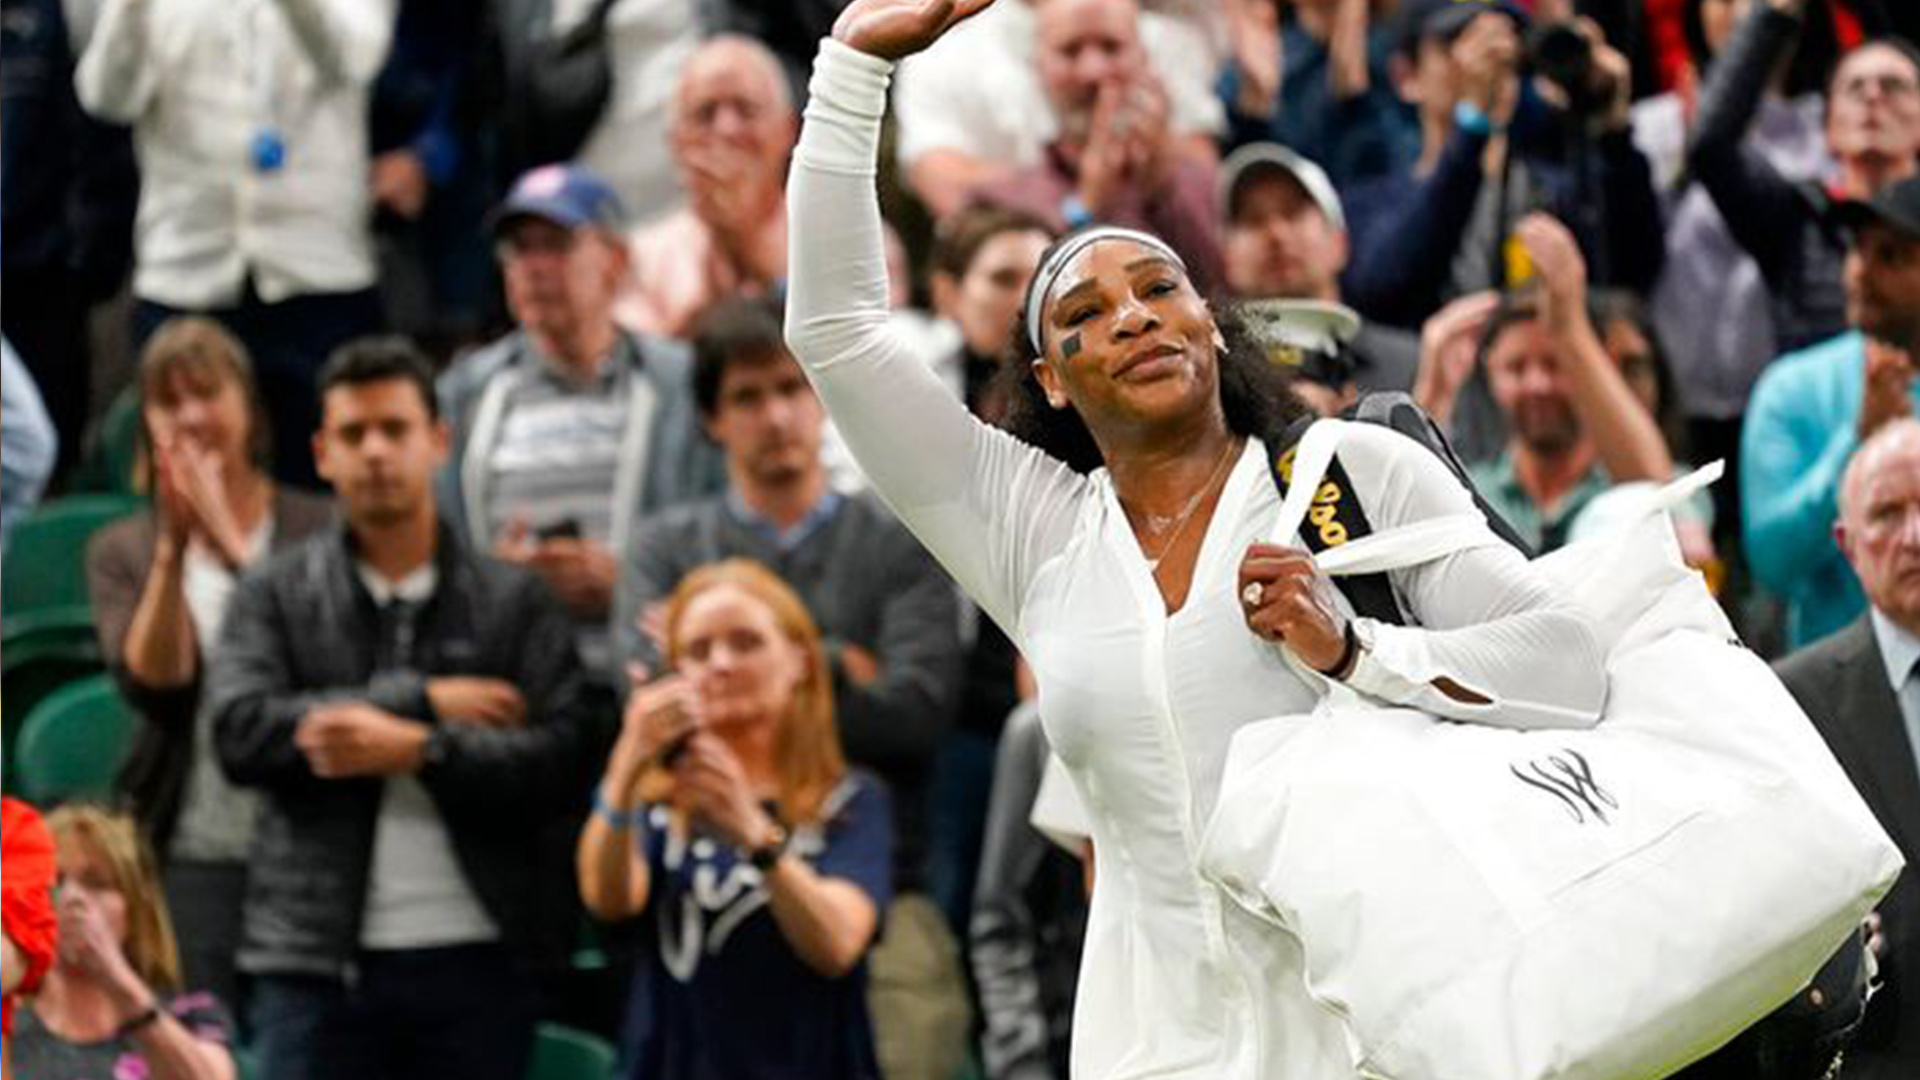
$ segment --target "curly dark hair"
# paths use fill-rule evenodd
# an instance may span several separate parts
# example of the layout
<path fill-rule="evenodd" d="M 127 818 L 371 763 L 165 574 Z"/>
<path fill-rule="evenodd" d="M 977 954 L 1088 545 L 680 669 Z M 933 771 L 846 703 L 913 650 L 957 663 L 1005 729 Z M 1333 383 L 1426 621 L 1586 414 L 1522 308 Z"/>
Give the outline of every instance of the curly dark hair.
<path fill-rule="evenodd" d="M 1233 433 L 1275 444 L 1296 421 L 1312 414 L 1309 406 L 1292 391 L 1290 375 L 1271 361 L 1236 307 L 1216 308 L 1215 319 L 1226 345 L 1217 358 L 1219 392 L 1226 425 Z M 1094 439 L 1079 413 L 1071 407 L 1056 409 L 1048 402 L 1031 367 L 1037 356 L 1028 337 L 1024 303 L 1014 334 L 1016 354 L 1012 361 L 1003 365 L 995 378 L 994 390 L 1008 403 L 998 425 L 1015 437 L 1063 461 L 1077 472 L 1088 473 L 1106 464 Z"/>

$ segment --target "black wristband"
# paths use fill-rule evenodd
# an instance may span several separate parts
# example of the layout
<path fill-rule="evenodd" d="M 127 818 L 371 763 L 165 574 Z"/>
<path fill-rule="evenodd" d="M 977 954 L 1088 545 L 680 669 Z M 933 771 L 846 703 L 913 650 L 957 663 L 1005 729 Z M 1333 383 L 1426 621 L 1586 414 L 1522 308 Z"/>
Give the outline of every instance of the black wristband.
<path fill-rule="evenodd" d="M 1353 620 L 1349 619 L 1345 627 L 1343 651 L 1338 661 L 1330 668 L 1321 670 L 1321 674 L 1337 680 L 1343 680 L 1348 675 L 1356 659 L 1359 647 L 1359 640 Z"/>
<path fill-rule="evenodd" d="M 123 1040 L 156 1023 L 162 1015 L 158 1003 L 150 1003 L 146 1008 L 120 1025 L 116 1032 L 116 1037 Z"/>

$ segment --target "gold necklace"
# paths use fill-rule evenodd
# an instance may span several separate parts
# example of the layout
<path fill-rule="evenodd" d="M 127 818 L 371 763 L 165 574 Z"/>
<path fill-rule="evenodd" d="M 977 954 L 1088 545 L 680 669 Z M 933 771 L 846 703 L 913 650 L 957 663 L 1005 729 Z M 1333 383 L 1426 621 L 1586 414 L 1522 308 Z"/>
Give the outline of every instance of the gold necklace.
<path fill-rule="evenodd" d="M 1160 547 L 1158 553 L 1146 559 L 1150 572 L 1157 574 L 1161 561 L 1179 539 L 1197 509 L 1225 473 L 1227 464 L 1233 458 L 1234 441 L 1231 437 L 1208 480 L 1189 500 L 1178 516 L 1170 519 L 1159 519 L 1157 515 L 1142 512 L 1149 531 L 1156 532 L 1169 527 L 1174 530 Z M 1170 520 L 1170 525 L 1155 527 L 1156 520 Z"/>

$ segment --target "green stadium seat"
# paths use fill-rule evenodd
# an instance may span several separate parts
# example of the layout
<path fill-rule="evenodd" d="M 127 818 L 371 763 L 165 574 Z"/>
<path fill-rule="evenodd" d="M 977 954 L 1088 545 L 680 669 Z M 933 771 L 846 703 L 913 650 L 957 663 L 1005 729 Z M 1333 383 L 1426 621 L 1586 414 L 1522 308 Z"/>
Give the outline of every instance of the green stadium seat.
<path fill-rule="evenodd" d="M 544 1022 L 538 1025 L 533 1053 L 526 1076 L 528 1080 L 611 1080 L 616 1058 L 614 1047 L 605 1040 L 594 1035 L 558 1024 Z"/>
<path fill-rule="evenodd" d="M 16 742 L 22 725 L 36 704 L 64 686 L 104 671 L 93 628 L 88 621 L 74 625 L 61 619 L 25 619 L 21 627 L 10 626 L 0 646 L 0 719 L 3 723 L 4 749 L 0 749 L 5 768 L 0 787 L 9 794 L 16 793 Z"/>
<path fill-rule="evenodd" d="M 107 800 L 112 795 L 113 781 L 131 745 L 136 720 L 107 674 L 90 676 L 50 694 L 33 708 L 22 726 L 18 739 L 16 773 L 23 798 L 43 806 L 71 800 Z"/>
<path fill-rule="evenodd" d="M 44 505 L 19 523 L 9 539 L 4 566 L 0 568 L 0 633 L 24 618 L 44 618 L 50 610 L 64 609 L 70 619 L 89 607 L 85 562 L 87 542 L 97 529 L 136 510 L 142 501 L 129 495 L 81 495 L 66 497 Z"/>

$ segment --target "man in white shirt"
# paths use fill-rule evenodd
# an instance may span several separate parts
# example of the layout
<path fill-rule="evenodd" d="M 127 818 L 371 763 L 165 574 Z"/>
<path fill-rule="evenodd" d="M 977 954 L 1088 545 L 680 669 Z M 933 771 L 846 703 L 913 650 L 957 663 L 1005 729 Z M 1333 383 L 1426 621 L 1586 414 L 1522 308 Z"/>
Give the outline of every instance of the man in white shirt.
<path fill-rule="evenodd" d="M 1812 719 L 1870 807 L 1900 847 L 1910 866 L 1920 859 L 1920 422 L 1909 416 L 1885 424 L 1854 453 L 1842 482 L 1835 536 L 1870 602 L 1869 612 L 1844 629 L 1787 657 L 1776 666 L 1781 678 Z M 1871 1001 L 1858 1041 L 1846 1053 L 1847 1076 L 1876 1080 L 1911 1077 L 1920 1066 L 1920 887 L 1908 873 L 1882 901 L 1876 916 L 1879 932 L 1870 942 L 1878 958 L 1883 988 Z"/>
<path fill-rule="evenodd" d="M 274 426 L 274 472 L 290 482 L 316 485 L 307 441 L 319 418 L 313 375 L 331 349 L 378 326 L 379 317 L 369 220 L 368 91 L 385 58 L 395 19 L 395 0 L 103 0 L 75 74 L 82 107 L 103 120 L 132 126 L 142 182 L 136 232 L 134 345 L 167 318 L 185 312 L 213 315 L 229 325 L 250 349 Z"/>

